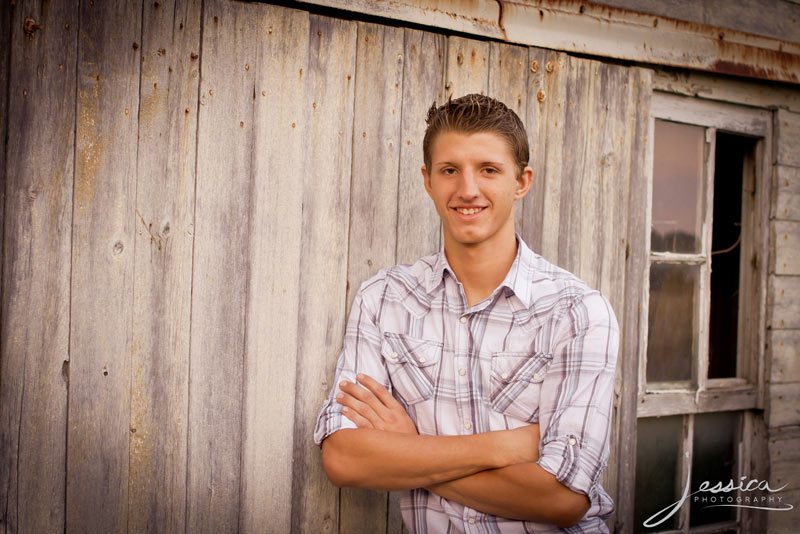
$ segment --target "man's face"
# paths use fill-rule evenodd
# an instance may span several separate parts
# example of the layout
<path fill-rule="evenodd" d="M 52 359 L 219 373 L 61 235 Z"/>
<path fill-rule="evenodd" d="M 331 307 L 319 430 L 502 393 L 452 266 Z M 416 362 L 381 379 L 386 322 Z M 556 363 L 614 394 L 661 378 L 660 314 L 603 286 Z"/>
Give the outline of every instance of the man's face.
<path fill-rule="evenodd" d="M 451 246 L 474 246 L 491 243 L 494 239 L 504 239 L 514 234 L 513 208 L 515 200 L 522 198 L 530 187 L 533 171 L 527 166 L 521 176 L 517 178 L 518 169 L 506 139 L 493 132 L 483 132 L 468 134 L 457 132 L 444 132 L 434 139 L 431 154 L 431 168 L 422 167 L 426 190 L 433 201 L 443 223 L 445 244 Z"/>

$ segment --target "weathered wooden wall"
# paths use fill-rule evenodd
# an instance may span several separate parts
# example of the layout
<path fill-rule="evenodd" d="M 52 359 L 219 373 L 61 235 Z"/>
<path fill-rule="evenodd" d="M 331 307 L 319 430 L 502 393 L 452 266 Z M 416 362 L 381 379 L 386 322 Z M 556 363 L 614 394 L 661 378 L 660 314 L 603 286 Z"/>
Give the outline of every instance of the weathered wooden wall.
<path fill-rule="evenodd" d="M 775 113 L 774 126 L 775 135 L 774 160 L 774 198 L 770 232 L 772 240 L 768 290 L 768 346 L 770 354 L 768 400 L 769 451 L 772 482 L 778 486 L 789 483 L 784 500 L 791 503 L 800 503 L 800 489 L 796 486 L 800 478 L 800 366 L 800 113 L 780 109 Z M 790 532 L 797 529 L 796 517 L 790 514 L 774 513 L 768 515 L 770 532 Z"/>
<path fill-rule="evenodd" d="M 635 417 L 635 384 L 621 379 L 636 374 L 637 314 L 642 273 L 640 230 L 651 72 L 583 59 L 556 52 L 320 16 L 288 8 L 226 0 L 164 0 L 157 3 L 21 0 L 0 10 L 5 50 L 0 66 L 0 130 L 9 136 L 0 164 L 4 179 L 0 380 L 0 530 L 12 532 L 353 532 L 402 533 L 396 498 L 382 493 L 335 489 L 325 478 L 311 435 L 316 414 L 330 386 L 348 309 L 358 285 L 380 268 L 430 253 L 440 246 L 439 222 L 419 175 L 425 112 L 432 102 L 478 90 L 503 99 L 521 115 L 529 130 L 535 187 L 518 209 L 518 230 L 535 249 L 609 295 L 623 329 L 616 420 Z M 773 278 L 773 347 L 784 368 L 773 366 L 773 387 L 796 387 L 797 301 L 784 296 L 799 288 L 796 247 L 778 247 Z M 787 145 L 775 169 L 780 180 L 775 239 L 797 240 L 797 152 Z M 616 426 L 605 486 L 617 495 L 617 478 L 630 477 L 632 452 Z M 797 413 L 772 403 L 776 429 Z M 780 113 L 778 128 L 798 128 L 797 114 Z"/>

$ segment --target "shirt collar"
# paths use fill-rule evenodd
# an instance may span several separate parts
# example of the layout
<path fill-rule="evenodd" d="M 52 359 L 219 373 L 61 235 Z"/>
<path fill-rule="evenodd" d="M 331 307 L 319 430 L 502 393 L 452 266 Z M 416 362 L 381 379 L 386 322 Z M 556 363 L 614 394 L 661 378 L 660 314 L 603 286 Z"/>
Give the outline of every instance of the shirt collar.
<path fill-rule="evenodd" d="M 521 303 L 521 308 L 529 308 L 531 304 L 531 276 L 535 272 L 534 263 L 535 255 L 518 234 L 515 234 L 517 245 L 517 255 L 499 288 L 507 288 L 507 296 L 514 295 Z M 454 273 L 448 262 L 442 246 L 433 265 L 426 283 L 426 290 L 429 295 L 436 291 L 442 283 L 445 272 L 456 278 Z"/>

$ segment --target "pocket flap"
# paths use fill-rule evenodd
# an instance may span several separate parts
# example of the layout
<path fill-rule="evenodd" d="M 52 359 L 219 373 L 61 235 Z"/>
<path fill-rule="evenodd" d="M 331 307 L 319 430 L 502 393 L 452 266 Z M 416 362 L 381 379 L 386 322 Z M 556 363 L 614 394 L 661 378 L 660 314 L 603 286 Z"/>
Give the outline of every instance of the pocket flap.
<path fill-rule="evenodd" d="M 410 363 L 420 367 L 426 367 L 438 363 L 441 357 L 443 344 L 440 342 L 420 339 L 397 333 L 385 332 L 384 339 L 383 356 L 388 362 L 397 363 Z"/>
<path fill-rule="evenodd" d="M 492 356 L 492 375 L 494 379 L 504 384 L 517 381 L 532 382 L 540 382 L 542 381 L 553 358 L 552 354 L 546 353 L 536 353 L 532 354 L 524 352 L 495 352 Z"/>

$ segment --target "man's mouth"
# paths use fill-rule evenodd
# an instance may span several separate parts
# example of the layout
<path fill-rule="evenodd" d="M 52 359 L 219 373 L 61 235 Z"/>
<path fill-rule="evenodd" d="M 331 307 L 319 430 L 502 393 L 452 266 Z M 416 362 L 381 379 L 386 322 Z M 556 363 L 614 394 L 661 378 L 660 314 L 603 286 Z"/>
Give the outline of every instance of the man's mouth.
<path fill-rule="evenodd" d="M 484 209 L 483 207 L 456 207 L 455 210 L 462 214 L 467 215 L 472 215 L 478 213 Z"/>

